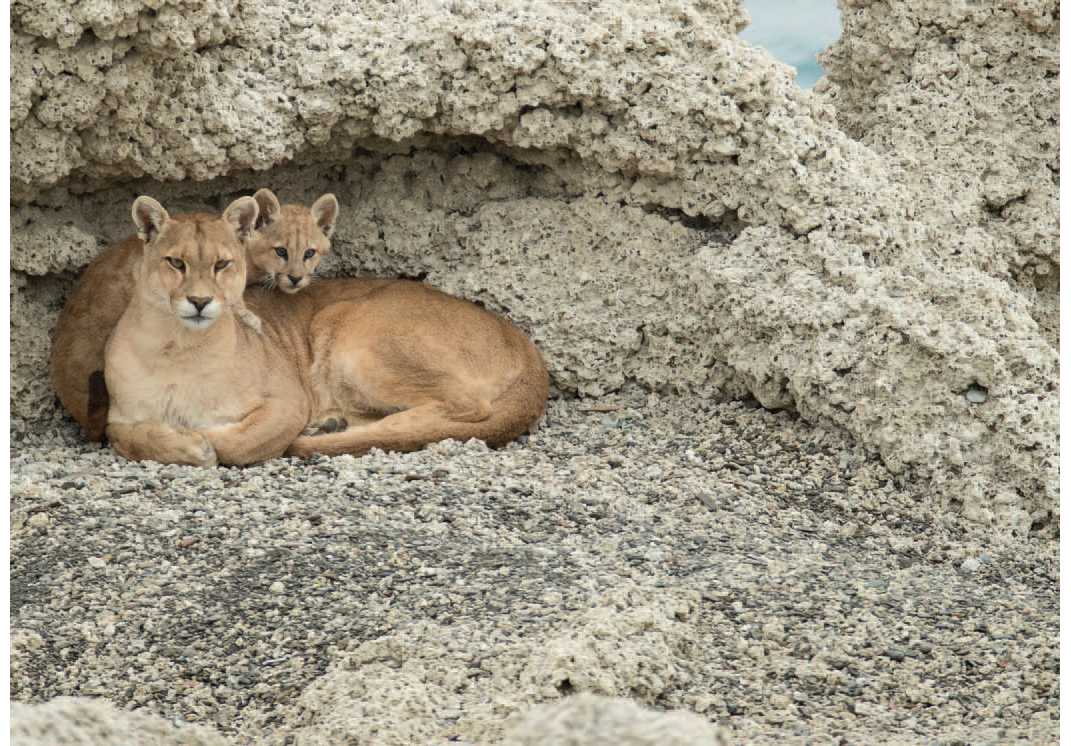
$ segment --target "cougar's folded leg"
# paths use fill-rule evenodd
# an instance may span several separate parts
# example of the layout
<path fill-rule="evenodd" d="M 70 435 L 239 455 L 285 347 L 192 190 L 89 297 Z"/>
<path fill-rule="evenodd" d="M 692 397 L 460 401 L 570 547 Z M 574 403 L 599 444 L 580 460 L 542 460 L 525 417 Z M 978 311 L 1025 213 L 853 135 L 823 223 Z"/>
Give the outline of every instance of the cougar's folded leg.
<path fill-rule="evenodd" d="M 214 448 L 220 464 L 241 465 L 255 463 L 280 456 L 301 432 L 307 423 L 308 411 L 297 403 L 278 400 L 267 400 L 243 417 L 240 422 L 202 431 Z"/>
<path fill-rule="evenodd" d="M 181 464 L 205 467 L 215 466 L 217 462 L 215 450 L 203 434 L 195 431 L 174 428 L 164 423 L 142 422 L 133 424 L 109 423 L 106 431 L 110 444 L 118 453 L 131 460 L 150 460 L 166 464 Z"/>

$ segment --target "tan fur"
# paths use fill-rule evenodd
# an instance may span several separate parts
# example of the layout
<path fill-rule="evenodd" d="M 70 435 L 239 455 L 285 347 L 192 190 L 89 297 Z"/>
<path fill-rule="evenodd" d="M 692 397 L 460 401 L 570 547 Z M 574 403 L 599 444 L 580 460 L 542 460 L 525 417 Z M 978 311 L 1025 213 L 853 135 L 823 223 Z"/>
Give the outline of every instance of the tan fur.
<path fill-rule="evenodd" d="M 82 274 L 68 299 L 55 327 L 50 358 L 50 375 L 53 387 L 65 409 L 74 417 L 90 440 L 103 440 L 107 421 L 108 397 L 103 378 L 105 344 L 130 301 L 134 289 L 133 275 L 141 258 L 143 239 L 135 235 L 99 255 Z M 278 216 L 272 229 L 277 232 L 269 241 L 281 240 L 288 249 L 294 251 L 308 243 L 308 225 L 317 225 L 310 209 L 288 204 L 286 214 Z M 260 283 L 273 276 L 277 268 L 277 257 L 255 252 L 260 236 L 252 235 L 246 245 L 248 283 Z M 245 324 L 259 331 L 260 319 L 248 309 L 236 308 L 236 312 Z M 176 222 L 214 220 L 219 216 L 210 214 L 168 216 Z M 263 201 L 279 202 L 269 190 L 261 189 L 255 196 L 259 204 Z M 286 223 L 292 219 L 303 228 L 291 230 Z M 321 231 L 318 245 L 329 244 Z"/>
<path fill-rule="evenodd" d="M 501 446 L 529 428 L 542 415 L 548 392 L 548 376 L 537 349 L 514 325 L 474 305 L 414 282 L 368 279 L 324 280 L 291 299 L 254 287 L 245 292 L 245 304 L 262 319 L 263 334 L 255 334 L 238 322 L 233 312 L 242 288 L 221 276 L 213 286 L 205 269 L 221 257 L 236 256 L 238 242 L 224 220 L 203 221 L 193 241 L 184 233 L 164 231 L 160 239 L 146 245 L 135 294 L 107 347 L 106 384 L 113 398 L 107 433 L 117 451 L 130 458 L 199 465 L 252 463 L 281 455 L 364 453 L 371 449 L 414 450 L 444 438 L 476 438 Z M 205 329 L 189 329 L 180 319 L 184 293 L 209 291 L 224 306 L 221 316 Z M 190 279 L 179 282 L 164 271 L 162 256 L 190 256 Z M 300 435 L 307 425 L 329 416 L 355 424 L 332 434 Z"/>

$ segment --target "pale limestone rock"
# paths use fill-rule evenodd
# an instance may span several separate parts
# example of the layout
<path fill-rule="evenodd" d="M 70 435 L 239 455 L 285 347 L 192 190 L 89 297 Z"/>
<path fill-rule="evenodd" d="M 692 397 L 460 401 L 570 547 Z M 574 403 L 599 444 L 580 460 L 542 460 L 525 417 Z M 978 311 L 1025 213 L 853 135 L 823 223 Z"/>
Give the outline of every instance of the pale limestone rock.
<path fill-rule="evenodd" d="M 719 746 L 730 742 L 711 724 L 698 715 L 685 711 L 658 712 L 647 709 L 627 699 L 578 694 L 553 703 L 537 706 L 528 711 L 507 734 L 501 743 L 505 746 Z"/>
<path fill-rule="evenodd" d="M 189 724 L 177 726 L 157 716 L 120 710 L 106 700 L 81 697 L 59 697 L 44 703 L 38 704 L 11 703 L 11 743 L 15 746 L 129 746 L 134 743 L 149 746 L 225 746 L 231 742 L 209 729 Z"/>
<path fill-rule="evenodd" d="M 550 743 L 567 723 L 605 724 L 615 733 L 634 725 L 639 733 L 677 738 L 715 732 L 701 717 L 684 713 L 656 714 L 626 700 L 633 699 L 649 705 L 677 700 L 690 683 L 699 618 L 697 594 L 670 590 L 653 592 L 625 582 L 622 587 L 599 596 L 560 631 L 531 634 L 530 626 L 521 622 L 513 636 L 488 635 L 486 626 L 468 621 L 445 626 L 419 620 L 389 635 L 360 644 L 354 651 L 339 656 L 335 664 L 303 692 L 294 705 L 281 708 L 284 717 L 279 732 L 292 735 L 295 743 L 310 746 L 337 744 L 396 746 L 461 739 L 464 743 Z M 532 704 L 561 700 L 566 702 L 532 710 Z"/>

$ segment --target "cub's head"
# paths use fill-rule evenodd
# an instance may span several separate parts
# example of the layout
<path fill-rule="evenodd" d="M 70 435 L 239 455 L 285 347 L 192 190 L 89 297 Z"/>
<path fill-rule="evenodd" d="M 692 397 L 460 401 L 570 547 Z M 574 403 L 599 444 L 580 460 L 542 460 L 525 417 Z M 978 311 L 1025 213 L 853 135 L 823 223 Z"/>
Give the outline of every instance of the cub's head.
<path fill-rule="evenodd" d="M 251 275 L 260 274 L 267 286 L 277 286 L 286 293 L 295 293 L 308 285 L 323 256 L 331 250 L 330 238 L 334 230 L 339 211 L 338 201 L 333 194 L 326 194 L 317 199 L 310 209 L 300 205 L 282 205 L 269 189 L 261 189 L 253 196 L 260 208 L 256 232 L 247 247 L 251 264 Z"/>
<path fill-rule="evenodd" d="M 133 204 L 132 215 L 139 236 L 145 243 L 137 291 L 153 305 L 176 316 L 187 329 L 206 330 L 228 309 L 240 304 L 246 283 L 245 241 L 252 237 L 259 210 L 256 201 L 249 197 L 238 198 L 217 218 L 204 215 L 187 216 L 178 220 L 171 218 L 159 202 L 147 196 L 139 196 Z"/>

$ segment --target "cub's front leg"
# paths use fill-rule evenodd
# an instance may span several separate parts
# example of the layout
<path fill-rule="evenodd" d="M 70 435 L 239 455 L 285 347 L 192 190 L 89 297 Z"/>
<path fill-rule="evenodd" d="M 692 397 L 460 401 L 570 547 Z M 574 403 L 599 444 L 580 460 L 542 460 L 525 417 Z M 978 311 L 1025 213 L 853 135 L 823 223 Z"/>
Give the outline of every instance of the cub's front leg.
<path fill-rule="evenodd" d="M 175 428 L 164 423 L 153 422 L 121 423 L 112 422 L 107 425 L 106 433 L 109 441 L 114 449 L 123 456 L 133 461 L 150 460 L 165 464 L 182 464 L 203 467 L 217 466 L 217 454 L 209 440 L 200 432 Z"/>

